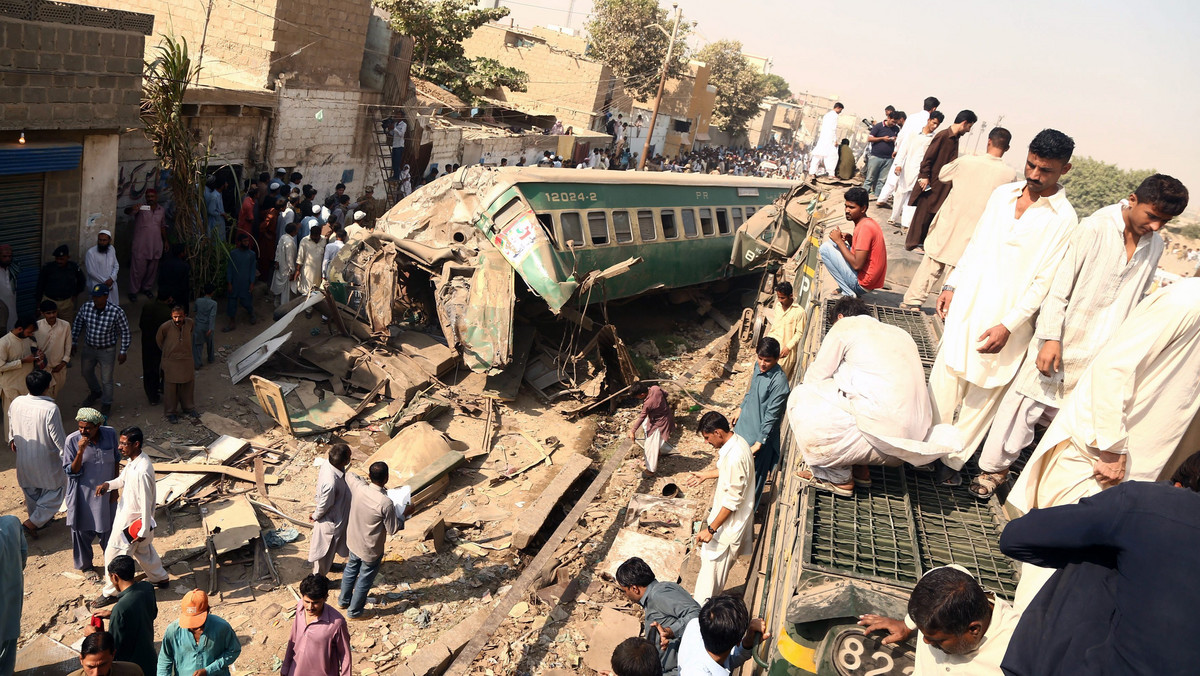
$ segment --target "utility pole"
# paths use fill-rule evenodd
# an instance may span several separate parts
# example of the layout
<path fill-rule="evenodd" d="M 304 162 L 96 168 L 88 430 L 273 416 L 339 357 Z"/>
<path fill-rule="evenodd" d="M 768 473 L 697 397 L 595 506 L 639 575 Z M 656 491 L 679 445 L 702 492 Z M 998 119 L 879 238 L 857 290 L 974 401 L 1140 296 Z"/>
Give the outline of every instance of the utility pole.
<path fill-rule="evenodd" d="M 670 64 L 673 56 L 673 50 L 681 17 L 681 12 L 677 3 L 673 3 L 675 18 L 670 38 L 667 55 L 664 61 L 660 78 L 660 82 L 646 138 L 641 155 L 638 162 L 637 171 L 643 171 L 651 145 L 651 141 L 660 107 Z M 658 29 L 665 31 L 662 27 L 658 25 Z"/>

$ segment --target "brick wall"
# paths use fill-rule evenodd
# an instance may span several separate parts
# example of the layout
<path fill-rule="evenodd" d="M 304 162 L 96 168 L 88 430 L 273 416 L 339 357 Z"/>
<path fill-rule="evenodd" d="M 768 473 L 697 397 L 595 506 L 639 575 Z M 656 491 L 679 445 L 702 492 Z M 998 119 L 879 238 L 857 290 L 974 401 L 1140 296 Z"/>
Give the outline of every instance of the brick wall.
<path fill-rule="evenodd" d="M 467 56 L 492 58 L 509 67 L 517 68 L 528 74 L 529 80 L 526 92 L 515 92 L 505 89 L 501 94 L 502 99 L 515 105 L 557 116 L 567 126 L 590 128 L 596 114 L 604 108 L 606 96 L 614 82 L 612 71 L 605 65 L 579 57 L 567 52 L 552 50 L 549 45 L 521 32 L 520 37 L 533 42 L 533 46 L 519 47 L 510 45 L 506 39 L 510 32 L 498 24 L 487 24 L 462 43 Z"/>
<path fill-rule="evenodd" d="M 24 21 L 0 16 L 0 129 L 112 129 L 139 125 L 138 115 L 141 87 L 142 53 L 144 36 L 136 33 L 52 23 Z"/>

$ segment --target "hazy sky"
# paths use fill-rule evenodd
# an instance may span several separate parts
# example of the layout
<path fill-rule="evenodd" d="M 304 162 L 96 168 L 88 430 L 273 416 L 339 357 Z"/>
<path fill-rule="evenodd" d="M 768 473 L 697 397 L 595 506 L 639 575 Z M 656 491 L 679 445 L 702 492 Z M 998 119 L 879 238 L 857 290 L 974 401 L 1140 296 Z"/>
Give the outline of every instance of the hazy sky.
<path fill-rule="evenodd" d="M 874 0 L 807 2 L 800 0 L 681 0 L 685 18 L 698 22 L 691 49 L 722 38 L 742 41 L 745 52 L 774 59 L 773 71 L 787 78 L 794 93 L 806 91 L 840 98 L 855 115 L 880 117 L 886 104 L 908 111 L 919 110 L 924 96 L 937 95 L 948 118 L 968 107 L 991 126 L 999 115 L 1014 137 L 1008 161 L 1017 166 L 1031 137 L 1044 127 L 1054 127 L 1076 139 L 1076 152 L 1131 169 L 1152 168 L 1178 177 L 1191 187 L 1193 207 L 1200 204 L 1200 128 L 1191 124 L 1200 118 L 1200 2 L 1181 0 L 1020 0 L 901 3 Z M 519 25 L 568 25 L 568 9 L 573 7 L 569 26 L 581 29 L 591 8 L 591 0 L 501 0 Z"/>

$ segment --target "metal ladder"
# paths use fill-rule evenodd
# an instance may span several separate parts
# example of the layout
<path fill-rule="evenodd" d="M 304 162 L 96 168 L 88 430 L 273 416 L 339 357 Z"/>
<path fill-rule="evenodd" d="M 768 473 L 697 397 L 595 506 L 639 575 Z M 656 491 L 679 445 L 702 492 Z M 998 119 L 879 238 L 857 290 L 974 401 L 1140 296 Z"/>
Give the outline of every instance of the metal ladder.
<path fill-rule="evenodd" d="M 399 183 L 393 180 L 393 174 L 391 164 L 391 140 L 388 136 L 384 127 L 384 121 L 392 116 L 386 115 L 382 109 L 377 109 L 374 130 L 376 137 L 376 155 L 381 179 L 385 189 L 385 203 L 383 211 L 389 209 L 399 201 Z"/>

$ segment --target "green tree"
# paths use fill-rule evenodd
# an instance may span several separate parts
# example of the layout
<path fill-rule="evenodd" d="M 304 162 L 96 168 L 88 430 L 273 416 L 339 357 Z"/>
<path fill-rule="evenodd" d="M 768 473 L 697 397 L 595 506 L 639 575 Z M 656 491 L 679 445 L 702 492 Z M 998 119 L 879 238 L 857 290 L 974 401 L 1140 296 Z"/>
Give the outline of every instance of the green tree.
<path fill-rule="evenodd" d="M 735 137 L 744 133 L 748 122 L 758 114 L 758 107 L 764 97 L 763 79 L 741 54 L 742 42 L 721 39 L 706 46 L 696 56 L 711 67 L 710 83 L 717 89 L 716 99 L 711 123 Z"/>
<path fill-rule="evenodd" d="M 777 74 L 770 74 L 762 77 L 763 85 L 765 96 L 773 97 L 781 99 L 790 99 L 792 96 L 789 83 L 781 76 Z"/>
<path fill-rule="evenodd" d="M 625 87 L 640 99 L 648 99 L 656 95 L 663 63 L 668 52 L 669 36 L 651 24 L 661 25 L 668 34 L 672 31 L 674 23 L 668 12 L 659 5 L 658 0 L 595 0 L 591 17 L 586 27 L 589 37 L 588 56 L 610 66 L 615 74 L 623 79 Z M 671 63 L 668 67 L 668 79 L 686 73 L 688 61 L 687 38 L 693 25 L 681 19 Z"/>
<path fill-rule="evenodd" d="M 470 101 L 475 97 L 471 89 L 490 89 L 503 86 L 515 91 L 525 91 L 528 76 L 521 70 L 504 66 L 493 59 L 466 57 L 462 43 L 479 27 L 509 15 L 509 8 L 478 8 L 476 0 L 372 0 L 375 6 L 390 13 L 390 28 L 400 33 L 412 37 L 414 41 L 413 71 L 415 75 L 446 87 L 463 100 Z"/>
<path fill-rule="evenodd" d="M 1100 208 L 1113 204 L 1131 194 L 1145 178 L 1155 173 L 1154 169 L 1144 170 L 1124 170 L 1115 165 L 1106 163 L 1089 157 L 1076 157 L 1071 161 L 1072 169 L 1061 180 L 1070 202 L 1081 218 L 1089 216 Z"/>
<path fill-rule="evenodd" d="M 207 283 L 221 280 L 221 272 L 228 257 L 228 247 L 220 239 L 211 237 L 206 223 L 207 212 L 202 190 L 205 183 L 204 169 L 209 165 L 212 137 L 210 133 L 207 144 L 202 145 L 195 136 L 188 119 L 182 112 L 187 89 L 199 78 L 200 67 L 191 60 L 186 40 L 163 36 L 153 59 L 144 63 L 140 117 L 143 124 L 143 133 L 151 143 L 159 165 L 168 175 L 167 181 L 175 207 L 172 240 L 185 245 L 192 268 L 193 291 L 199 291 Z"/>

